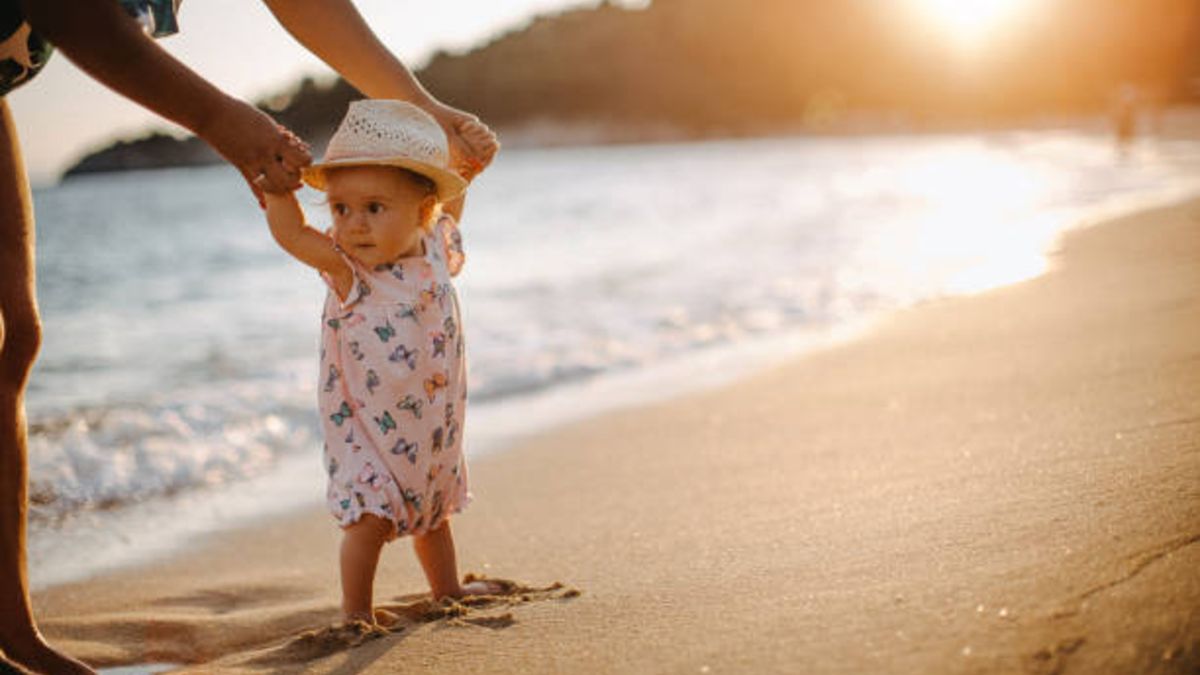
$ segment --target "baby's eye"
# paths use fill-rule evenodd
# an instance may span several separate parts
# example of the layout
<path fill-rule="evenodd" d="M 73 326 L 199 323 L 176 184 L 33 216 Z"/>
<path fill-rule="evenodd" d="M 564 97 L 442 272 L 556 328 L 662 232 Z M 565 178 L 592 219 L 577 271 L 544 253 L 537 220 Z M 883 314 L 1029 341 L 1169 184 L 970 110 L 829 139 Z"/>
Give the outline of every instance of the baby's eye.
<path fill-rule="evenodd" d="M 383 203 L 375 202 L 369 202 L 367 206 L 368 212 L 372 214 L 377 214 L 381 213 L 384 209 Z"/>
<path fill-rule="evenodd" d="M 334 215 L 339 216 L 345 216 L 348 212 L 348 208 L 345 204 L 341 203 L 336 203 L 331 205 L 331 208 Z"/>

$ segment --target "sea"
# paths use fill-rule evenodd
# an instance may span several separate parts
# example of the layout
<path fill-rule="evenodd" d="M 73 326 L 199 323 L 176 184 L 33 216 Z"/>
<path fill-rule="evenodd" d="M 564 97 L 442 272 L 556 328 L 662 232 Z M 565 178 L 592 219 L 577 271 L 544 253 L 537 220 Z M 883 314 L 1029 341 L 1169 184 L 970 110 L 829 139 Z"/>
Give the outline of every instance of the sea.
<path fill-rule="evenodd" d="M 501 454 L 523 437 L 597 412 L 636 407 L 722 383 L 860 334 L 890 313 L 922 302 L 983 291 L 1043 274 L 1062 233 L 1122 212 L 1181 199 L 1200 191 L 1200 141 L 1150 139 L 1120 150 L 1106 134 L 1071 129 L 981 133 L 845 137 L 790 137 L 679 143 L 505 150 L 471 189 L 462 223 L 468 261 L 458 281 L 469 354 L 470 404 L 465 435 L 469 458 Z M 279 250 L 241 177 L 226 166 L 88 176 L 36 190 L 38 289 L 45 339 L 28 394 L 30 479 L 29 558 L 32 586 L 43 588 L 180 552 L 220 532 L 322 503 L 323 487 L 316 399 L 319 316 L 326 290 L 317 275 Z M 319 193 L 305 190 L 300 197 L 311 223 L 322 228 L 330 221 Z"/>

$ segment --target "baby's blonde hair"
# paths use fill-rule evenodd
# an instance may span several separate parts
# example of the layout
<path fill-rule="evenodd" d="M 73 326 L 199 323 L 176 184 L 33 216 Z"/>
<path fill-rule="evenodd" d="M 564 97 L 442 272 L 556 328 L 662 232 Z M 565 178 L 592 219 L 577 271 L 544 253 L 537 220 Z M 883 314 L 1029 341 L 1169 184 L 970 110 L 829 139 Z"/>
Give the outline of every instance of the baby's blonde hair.
<path fill-rule="evenodd" d="M 424 195 L 434 197 L 434 205 L 421 223 L 421 228 L 430 233 L 440 213 L 441 207 L 436 184 L 432 179 L 417 172 L 401 167 L 389 167 L 401 172 L 410 183 L 419 188 Z"/>

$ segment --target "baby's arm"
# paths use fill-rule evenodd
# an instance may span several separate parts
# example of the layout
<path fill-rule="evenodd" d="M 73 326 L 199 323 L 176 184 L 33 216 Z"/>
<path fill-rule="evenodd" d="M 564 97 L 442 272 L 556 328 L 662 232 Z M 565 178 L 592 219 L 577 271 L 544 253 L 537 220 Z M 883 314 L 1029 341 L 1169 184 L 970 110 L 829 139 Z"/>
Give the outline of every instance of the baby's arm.
<path fill-rule="evenodd" d="M 331 237 L 304 223 L 304 216 L 294 193 L 269 193 L 265 194 L 267 219 L 272 235 L 282 248 L 300 261 L 326 274 L 340 297 L 345 298 L 353 283 L 353 275 L 349 266 L 338 252 Z"/>

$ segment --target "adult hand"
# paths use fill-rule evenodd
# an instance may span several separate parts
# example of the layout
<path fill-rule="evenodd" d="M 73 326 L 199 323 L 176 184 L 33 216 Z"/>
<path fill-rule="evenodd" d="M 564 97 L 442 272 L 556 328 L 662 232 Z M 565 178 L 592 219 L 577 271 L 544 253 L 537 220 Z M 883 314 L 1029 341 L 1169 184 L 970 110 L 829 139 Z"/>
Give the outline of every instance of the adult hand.
<path fill-rule="evenodd" d="M 263 192 L 281 192 L 294 191 L 300 187 L 300 169 L 311 164 L 312 159 L 309 147 L 291 132 L 275 122 L 268 115 L 237 99 L 227 98 L 223 104 L 198 131 L 199 135 L 230 163 L 240 171 L 261 207 L 265 207 Z"/>
<path fill-rule="evenodd" d="M 475 158 L 467 158 L 457 169 L 464 179 L 470 181 L 490 164 L 500 147 L 498 140 L 494 132 L 482 122 L 477 120 L 463 122 L 456 129 L 459 137 L 476 153 Z"/>
<path fill-rule="evenodd" d="M 491 164 L 500 147 L 498 140 L 494 132 L 476 116 L 438 102 L 433 102 L 426 109 L 436 119 L 446 132 L 449 143 L 451 168 L 469 181 Z"/>

